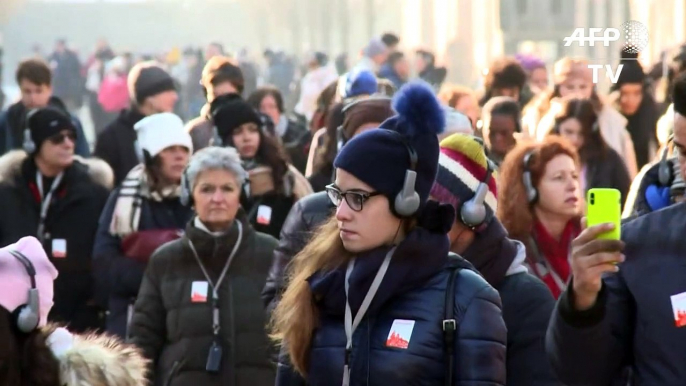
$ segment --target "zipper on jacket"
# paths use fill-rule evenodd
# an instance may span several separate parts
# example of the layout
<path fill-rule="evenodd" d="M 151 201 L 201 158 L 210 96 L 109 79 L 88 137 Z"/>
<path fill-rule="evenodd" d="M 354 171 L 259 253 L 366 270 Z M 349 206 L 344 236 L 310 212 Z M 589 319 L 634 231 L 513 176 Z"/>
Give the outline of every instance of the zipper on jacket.
<path fill-rule="evenodd" d="M 176 376 L 180 369 L 183 361 L 176 360 L 178 361 L 175 361 L 169 373 L 168 374 L 167 379 L 165 383 L 165 386 L 170 386 L 173 379 Z"/>

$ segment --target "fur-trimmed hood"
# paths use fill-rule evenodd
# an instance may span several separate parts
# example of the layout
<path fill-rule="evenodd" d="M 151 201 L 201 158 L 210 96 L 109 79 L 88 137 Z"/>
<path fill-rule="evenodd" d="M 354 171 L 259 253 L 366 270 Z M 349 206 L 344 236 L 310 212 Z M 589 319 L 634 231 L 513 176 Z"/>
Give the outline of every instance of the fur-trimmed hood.
<path fill-rule="evenodd" d="M 138 348 L 132 345 L 122 343 L 116 338 L 105 335 L 93 334 L 79 335 L 70 333 L 64 328 L 60 328 L 54 325 L 49 325 L 42 331 L 47 338 L 46 343 L 59 363 L 61 383 L 66 386 L 136 386 L 147 385 L 146 373 L 149 362 L 141 354 Z"/>
<path fill-rule="evenodd" d="M 111 190 L 114 183 L 114 175 L 110 166 L 103 160 L 96 158 L 84 158 L 75 154 L 74 160 L 87 168 L 88 174 L 93 182 L 106 188 Z M 24 161 L 28 156 L 26 152 L 22 150 L 13 150 L 0 157 L 0 183 L 14 184 L 15 179 L 21 172 L 21 167 Z"/>

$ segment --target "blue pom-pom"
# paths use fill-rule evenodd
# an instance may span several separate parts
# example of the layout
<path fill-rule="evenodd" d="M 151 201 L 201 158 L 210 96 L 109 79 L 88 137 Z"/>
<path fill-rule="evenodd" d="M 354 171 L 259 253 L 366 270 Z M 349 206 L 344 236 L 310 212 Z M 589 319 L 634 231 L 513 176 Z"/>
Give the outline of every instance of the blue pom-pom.
<path fill-rule="evenodd" d="M 420 81 L 413 81 L 402 87 L 396 94 L 393 101 L 393 108 L 398 114 L 399 118 L 407 124 L 398 125 L 397 128 L 401 133 L 411 137 L 418 134 L 425 134 L 429 133 L 437 135 L 445 131 L 445 111 L 436 97 L 434 91 L 426 82 Z"/>
<path fill-rule="evenodd" d="M 648 205 L 652 211 L 656 211 L 666 207 L 671 204 L 670 195 L 670 191 L 669 187 L 662 187 L 655 185 L 649 185 L 645 192 L 645 198 Z"/>

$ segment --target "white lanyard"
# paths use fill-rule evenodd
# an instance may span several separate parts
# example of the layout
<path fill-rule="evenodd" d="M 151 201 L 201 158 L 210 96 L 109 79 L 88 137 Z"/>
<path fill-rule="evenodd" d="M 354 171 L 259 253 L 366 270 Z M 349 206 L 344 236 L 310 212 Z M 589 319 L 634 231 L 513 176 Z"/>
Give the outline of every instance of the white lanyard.
<path fill-rule="evenodd" d="M 187 239 L 191 250 L 205 277 L 212 289 L 213 322 L 213 332 L 215 337 L 219 334 L 220 328 L 218 293 L 218 289 L 223 281 L 242 241 L 242 224 L 237 220 L 238 232 L 238 236 L 236 242 L 222 271 L 216 283 L 213 283 L 206 269 L 202 263 L 196 250 L 190 238 Z"/>
<path fill-rule="evenodd" d="M 351 308 L 348 300 L 349 286 L 349 279 L 352 273 L 355 263 L 355 258 L 351 259 L 347 267 L 345 278 L 345 288 L 346 300 L 345 319 L 344 319 L 346 338 L 347 341 L 346 346 L 344 370 L 342 386 L 349 386 L 350 378 L 349 357 L 352 350 L 352 337 L 354 332 L 360 323 L 367 311 L 387 271 L 392 257 L 396 247 L 394 246 L 387 253 L 380 268 L 379 269 L 353 321 Z"/>
<path fill-rule="evenodd" d="M 546 256 L 542 255 L 538 246 L 535 238 L 531 236 L 531 243 L 532 247 L 537 258 L 536 264 L 531 266 L 541 279 L 547 274 L 551 274 L 550 275 L 560 291 L 564 291 L 566 289 L 566 285 L 564 282 L 549 263 Z"/>
<path fill-rule="evenodd" d="M 59 185 L 63 177 L 63 172 L 59 173 L 55 178 L 48 193 L 43 197 L 43 177 L 39 171 L 37 171 L 36 176 L 36 181 L 37 187 L 41 200 L 41 204 L 39 224 L 37 232 L 37 236 L 39 240 L 43 241 L 44 239 L 45 219 L 46 220 L 48 210 L 52 199 L 52 195 Z"/>

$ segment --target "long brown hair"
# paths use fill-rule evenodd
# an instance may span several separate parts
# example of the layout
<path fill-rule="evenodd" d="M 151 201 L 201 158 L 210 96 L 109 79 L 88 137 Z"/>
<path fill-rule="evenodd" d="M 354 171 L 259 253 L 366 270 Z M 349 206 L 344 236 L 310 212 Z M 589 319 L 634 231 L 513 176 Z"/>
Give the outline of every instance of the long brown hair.
<path fill-rule="evenodd" d="M 581 126 L 581 132 L 584 142 L 580 149 L 578 149 L 578 154 L 582 163 L 585 164 L 592 160 L 602 159 L 607 153 L 609 148 L 606 142 L 603 138 L 599 128 L 598 117 L 594 108 L 592 101 L 585 99 L 570 98 L 562 100 L 561 109 L 556 113 L 554 121 L 553 127 L 550 131 L 550 135 L 560 135 L 560 125 L 565 121 L 572 118 L 577 119 Z"/>
<path fill-rule="evenodd" d="M 294 259 L 287 275 L 288 286 L 272 316 L 271 327 L 271 337 L 287 348 L 293 366 L 301 375 L 306 376 L 309 363 L 310 348 L 314 330 L 318 324 L 318 311 L 307 280 L 316 272 L 320 270 L 333 270 L 351 258 L 352 254 L 346 251 L 339 236 L 339 231 L 336 218 L 332 215 L 317 231 L 309 243 Z"/>
<path fill-rule="evenodd" d="M 527 169 L 531 172 L 532 186 L 537 187 L 547 165 L 552 159 L 561 154 L 570 156 L 578 166 L 579 160 L 574 148 L 566 139 L 556 136 L 548 136 L 541 143 L 522 142 L 509 152 L 502 163 L 499 173 L 499 196 L 508 198 L 499 202 L 497 216 L 507 230 L 511 238 L 522 241 L 526 243 L 531 232 L 534 221 L 534 215 L 532 207 L 528 202 L 526 189 L 523 181 L 524 165 L 524 158 L 527 153 L 534 152 L 532 157 L 529 161 Z"/>

